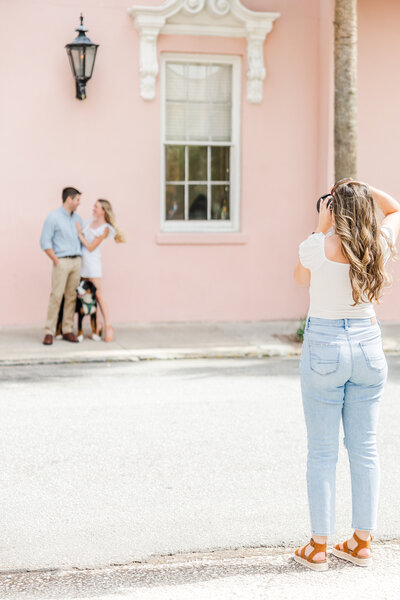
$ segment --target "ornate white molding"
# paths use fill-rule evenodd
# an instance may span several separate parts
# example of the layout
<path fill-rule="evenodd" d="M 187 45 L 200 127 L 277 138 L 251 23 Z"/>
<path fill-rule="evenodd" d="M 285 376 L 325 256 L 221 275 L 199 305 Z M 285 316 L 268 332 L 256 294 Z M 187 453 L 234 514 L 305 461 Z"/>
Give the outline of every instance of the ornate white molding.
<path fill-rule="evenodd" d="M 281 15 L 277 13 L 252 11 L 246 8 L 241 4 L 241 0 L 167 0 L 160 6 L 156 7 L 134 6 L 128 9 L 140 36 L 140 92 L 142 99 L 151 100 L 155 98 L 156 80 L 159 71 L 157 56 L 157 41 L 159 33 L 174 35 L 196 35 L 234 37 L 245 37 L 247 41 L 247 97 L 249 102 L 260 103 L 262 99 L 263 82 L 266 76 L 263 53 L 264 44 L 267 34 L 272 30 L 273 22 Z"/>

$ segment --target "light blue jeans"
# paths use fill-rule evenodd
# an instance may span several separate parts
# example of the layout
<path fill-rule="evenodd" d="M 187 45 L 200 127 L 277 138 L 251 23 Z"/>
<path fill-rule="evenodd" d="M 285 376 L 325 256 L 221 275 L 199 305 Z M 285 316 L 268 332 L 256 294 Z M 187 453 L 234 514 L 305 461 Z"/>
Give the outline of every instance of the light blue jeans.
<path fill-rule="evenodd" d="M 336 463 L 338 458 L 339 427 L 342 419 L 351 472 L 352 500 L 352 528 L 371 532 L 376 528 L 380 473 L 376 439 L 379 405 L 387 375 L 387 362 L 383 352 L 380 327 L 378 323 L 373 324 L 370 319 L 340 319 L 334 320 L 309 317 L 306 322 L 300 366 L 302 395 L 308 442 L 307 484 L 312 534 L 326 536 L 334 533 Z"/>

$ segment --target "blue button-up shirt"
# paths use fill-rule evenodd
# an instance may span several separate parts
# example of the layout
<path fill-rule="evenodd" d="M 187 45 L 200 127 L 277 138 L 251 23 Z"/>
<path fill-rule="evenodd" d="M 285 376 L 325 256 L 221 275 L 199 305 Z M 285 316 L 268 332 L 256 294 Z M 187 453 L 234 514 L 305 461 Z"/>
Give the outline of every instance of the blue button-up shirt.
<path fill-rule="evenodd" d="M 44 223 L 40 240 L 41 250 L 53 249 L 57 257 L 61 258 L 65 256 L 78 255 L 82 255 L 82 250 L 75 222 L 79 222 L 82 226 L 82 218 L 75 212 L 70 215 L 68 211 L 62 206 L 61 206 L 49 214 Z"/>

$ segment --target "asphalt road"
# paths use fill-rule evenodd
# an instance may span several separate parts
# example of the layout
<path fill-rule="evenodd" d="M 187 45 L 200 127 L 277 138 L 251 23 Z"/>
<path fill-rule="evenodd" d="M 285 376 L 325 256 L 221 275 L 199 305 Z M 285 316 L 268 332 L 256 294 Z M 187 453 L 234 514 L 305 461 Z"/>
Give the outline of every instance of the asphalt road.
<path fill-rule="evenodd" d="M 181 555 L 159 558 L 155 557 L 147 563 L 110 567 L 93 570 L 78 570 L 43 572 L 28 572 L 4 575 L 0 574 L 0 598 L 8 600 L 252 600 L 308 600 L 319 597 L 329 600 L 354 597 L 354 593 L 366 600 L 392 600 L 398 597 L 400 574 L 398 566 L 400 543 L 387 542 L 373 545 L 374 565 L 367 569 L 359 568 L 333 557 L 328 558 L 329 570 L 322 573 L 310 571 L 293 561 L 290 550 L 281 548 L 244 549 L 236 551 L 225 551 L 195 555 Z"/>
<path fill-rule="evenodd" d="M 0 542 L 0 570 L 88 568 L 127 564 L 156 555 L 246 547 L 288 548 L 304 542 L 309 534 L 305 478 L 306 443 L 300 396 L 298 359 L 268 359 L 262 360 L 202 360 L 103 365 L 70 365 L 31 367 L 8 367 L 0 369 L 0 448 L 1 452 L 0 489 L 0 512 L 2 519 Z M 400 539 L 399 403 L 400 391 L 400 356 L 389 357 L 390 376 L 382 404 L 379 443 L 383 472 L 378 540 Z M 337 520 L 337 539 L 350 533 L 350 494 L 347 458 L 342 443 L 338 469 Z"/>

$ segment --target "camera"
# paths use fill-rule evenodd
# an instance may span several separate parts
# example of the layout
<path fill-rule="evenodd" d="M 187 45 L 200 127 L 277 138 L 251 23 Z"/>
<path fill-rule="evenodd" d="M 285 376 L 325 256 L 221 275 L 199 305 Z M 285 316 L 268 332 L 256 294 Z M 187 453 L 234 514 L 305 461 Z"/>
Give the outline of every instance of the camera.
<path fill-rule="evenodd" d="M 320 212 L 320 208 L 321 202 L 327 198 L 329 198 L 327 205 L 332 213 L 333 208 L 332 201 L 333 203 L 333 198 L 332 194 L 329 193 L 322 196 L 318 199 L 316 207 L 318 213 Z"/>

